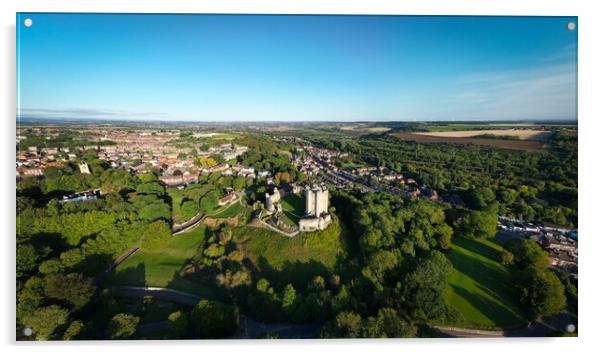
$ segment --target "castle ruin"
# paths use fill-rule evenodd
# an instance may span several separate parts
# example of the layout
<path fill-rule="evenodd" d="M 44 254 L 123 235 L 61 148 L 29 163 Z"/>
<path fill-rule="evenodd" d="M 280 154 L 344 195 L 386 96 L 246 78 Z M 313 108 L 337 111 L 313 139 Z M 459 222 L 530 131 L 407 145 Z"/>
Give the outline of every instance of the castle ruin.
<path fill-rule="evenodd" d="M 265 193 L 266 207 L 266 211 L 271 214 L 277 211 L 281 211 L 281 207 L 280 202 L 281 198 L 281 194 L 277 187 L 275 187 L 272 194 L 270 195 L 269 193 Z"/>
<path fill-rule="evenodd" d="M 299 231 L 307 231 L 324 230 L 332 221 L 330 214 L 328 212 L 329 199 L 328 194 L 328 189 L 323 186 L 318 186 L 314 185 L 314 187 L 306 186 L 305 190 L 306 204 L 306 216 L 299 220 Z"/>

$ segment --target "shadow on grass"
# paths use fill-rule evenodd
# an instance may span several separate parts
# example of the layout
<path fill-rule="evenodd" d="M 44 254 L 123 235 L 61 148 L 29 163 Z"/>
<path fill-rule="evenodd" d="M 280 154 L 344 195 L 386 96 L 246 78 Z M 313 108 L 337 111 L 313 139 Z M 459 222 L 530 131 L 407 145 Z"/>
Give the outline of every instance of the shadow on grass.
<path fill-rule="evenodd" d="M 473 306 L 484 316 L 497 326 L 501 327 L 519 325 L 524 322 L 506 307 L 501 305 L 494 301 L 475 293 L 470 292 L 464 288 L 452 285 L 452 289 L 460 296 L 463 298 Z"/>
<path fill-rule="evenodd" d="M 492 261 L 497 262 L 498 251 L 490 246 L 474 240 L 464 239 L 455 239 L 454 243 L 456 247 L 462 248 L 472 253 L 466 254 L 457 249 L 450 252 L 448 256 L 453 266 L 457 271 L 470 278 L 475 282 L 473 287 L 469 282 L 465 288 L 454 284 L 450 284 L 456 293 L 470 303 L 497 326 L 501 327 L 516 326 L 526 323 L 525 316 L 518 303 L 518 294 L 512 282 L 511 274 L 500 264 L 489 262 Z M 488 297 L 480 295 L 479 292 L 484 292 Z"/>
<path fill-rule="evenodd" d="M 134 267 L 130 267 L 122 269 L 117 272 L 114 268 L 110 273 L 105 279 L 104 283 L 112 285 L 123 286 L 135 286 L 142 287 L 146 286 L 146 271 L 144 263 L 139 263 Z"/>
<path fill-rule="evenodd" d="M 495 261 L 499 261 L 499 257 L 500 251 L 482 242 L 475 240 L 468 239 L 466 238 L 458 237 L 453 240 L 454 244 L 470 251 L 491 259 Z"/>
<path fill-rule="evenodd" d="M 296 288 L 303 288 L 316 276 L 322 276 L 327 280 L 332 273 L 329 269 L 319 262 L 314 260 L 310 260 L 306 262 L 294 261 L 296 262 L 285 261 L 279 270 L 271 266 L 265 257 L 260 256 L 255 265 L 258 270 L 260 275 L 268 279 L 279 287 L 283 287 L 290 283 Z"/>

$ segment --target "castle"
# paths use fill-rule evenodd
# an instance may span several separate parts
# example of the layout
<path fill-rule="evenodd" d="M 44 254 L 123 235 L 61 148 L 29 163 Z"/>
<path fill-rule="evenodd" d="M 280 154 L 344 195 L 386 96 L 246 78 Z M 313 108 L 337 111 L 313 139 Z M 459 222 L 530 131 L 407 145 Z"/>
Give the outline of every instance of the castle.
<path fill-rule="evenodd" d="M 328 197 L 328 189 L 323 186 L 318 186 L 314 185 L 313 187 L 307 186 L 305 188 L 306 204 L 306 216 L 299 220 L 299 231 L 306 231 L 323 230 L 333 221 L 328 211 L 329 198 Z"/>
<path fill-rule="evenodd" d="M 303 190 L 305 193 L 305 215 L 299 219 L 298 226 L 298 230 L 302 232 L 307 231 L 324 230 L 333 221 L 328 211 L 329 203 L 329 196 L 328 189 L 324 186 L 320 186 L 314 185 L 313 187 L 307 186 L 304 189 L 296 184 L 293 188 L 293 193 L 297 194 Z M 283 211 L 281 202 L 281 198 L 284 197 L 284 192 L 275 187 L 270 195 L 269 191 L 265 193 L 265 210 L 267 215 L 275 215 Z"/>

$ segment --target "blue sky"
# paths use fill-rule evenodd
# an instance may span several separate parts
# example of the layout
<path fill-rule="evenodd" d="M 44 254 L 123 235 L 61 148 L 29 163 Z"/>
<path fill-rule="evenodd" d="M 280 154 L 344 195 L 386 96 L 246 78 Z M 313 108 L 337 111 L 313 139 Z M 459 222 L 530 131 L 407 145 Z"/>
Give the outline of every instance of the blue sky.
<path fill-rule="evenodd" d="M 577 29 L 568 31 L 567 22 L 577 22 L 576 17 L 433 17 L 365 16 L 173 15 L 28 14 L 17 14 L 18 115 L 33 117 L 214 121 L 286 121 L 453 120 L 576 119 Z M 31 18 L 34 24 L 29 28 L 22 25 L 24 18 Z"/>

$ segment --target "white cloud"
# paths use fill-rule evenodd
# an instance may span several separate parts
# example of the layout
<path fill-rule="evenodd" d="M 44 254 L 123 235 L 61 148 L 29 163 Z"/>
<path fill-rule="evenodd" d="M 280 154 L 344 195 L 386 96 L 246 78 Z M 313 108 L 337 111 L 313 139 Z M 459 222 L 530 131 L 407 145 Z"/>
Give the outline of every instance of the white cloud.
<path fill-rule="evenodd" d="M 447 98 L 450 106 L 456 109 L 449 112 L 459 118 L 476 119 L 577 119 L 576 67 L 572 65 L 539 66 L 535 69 L 482 73 L 474 74 L 463 78 L 457 83 L 458 91 Z"/>

